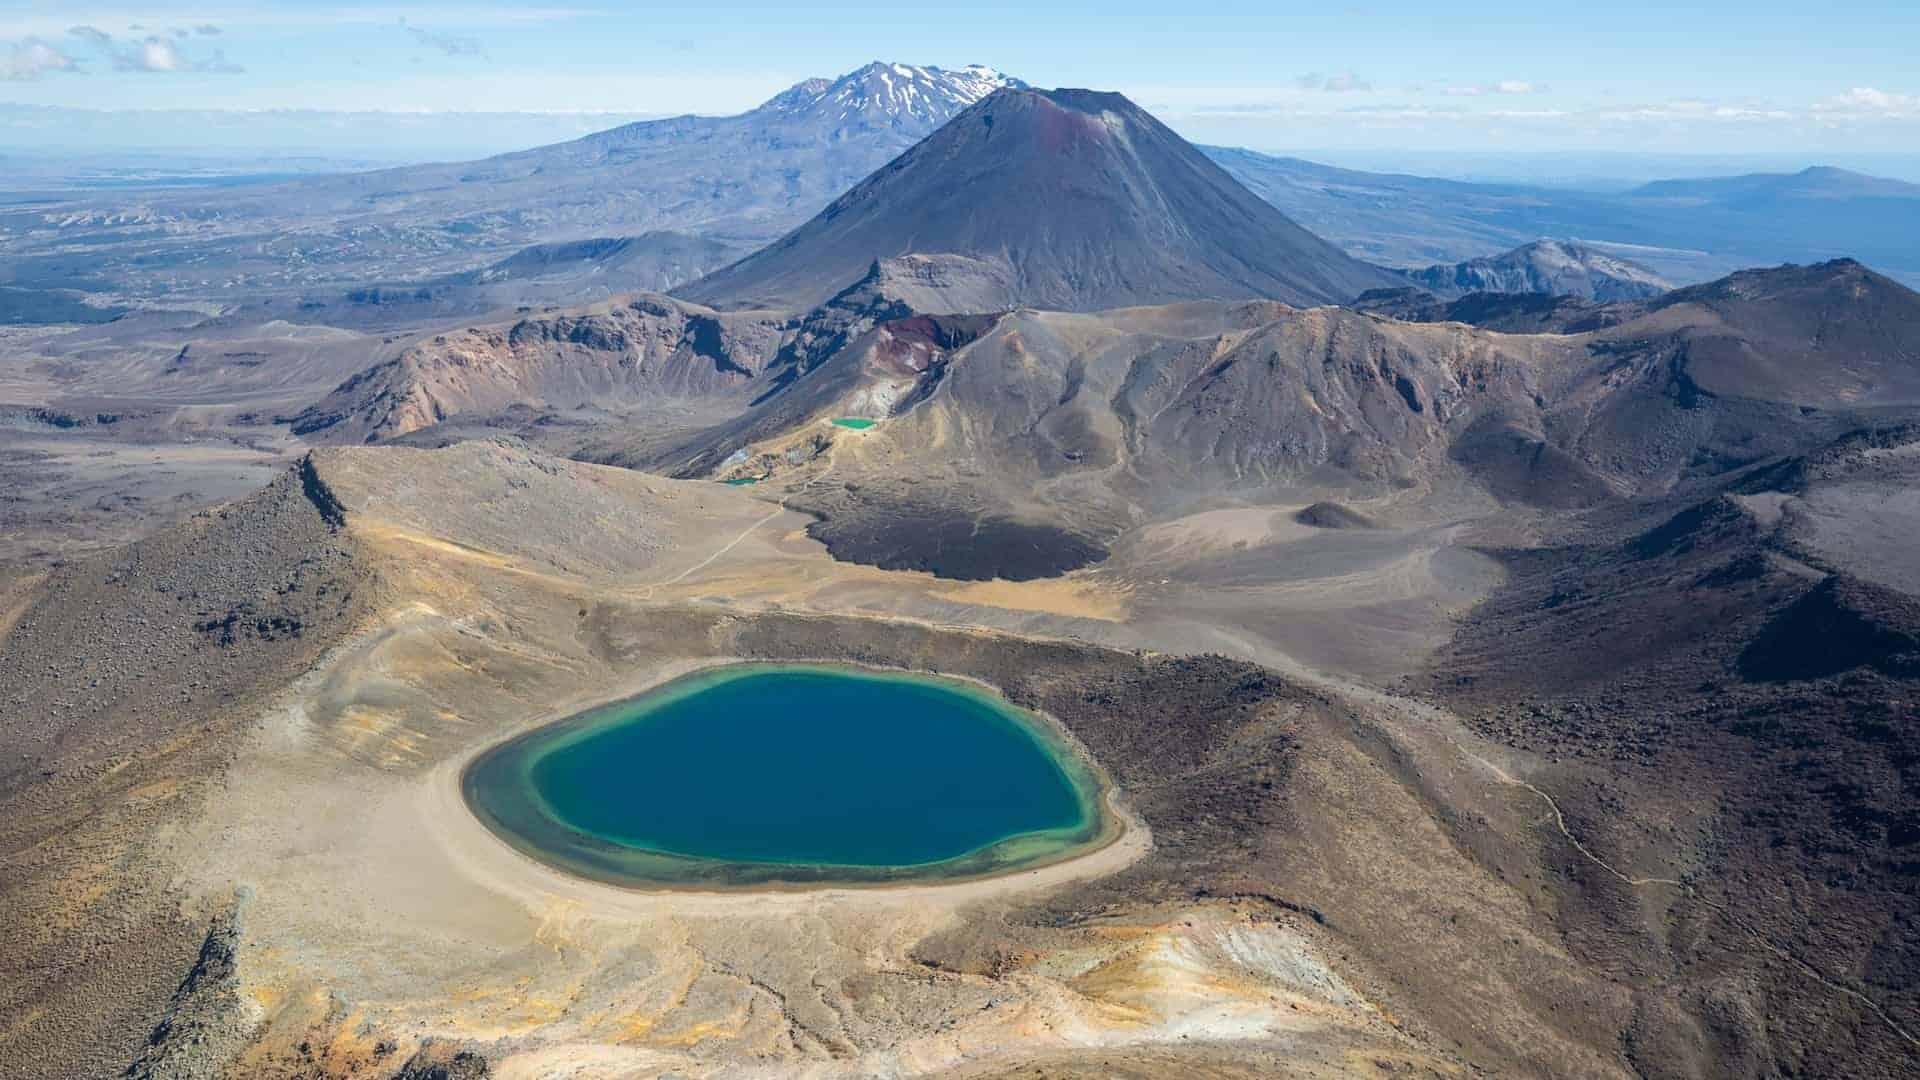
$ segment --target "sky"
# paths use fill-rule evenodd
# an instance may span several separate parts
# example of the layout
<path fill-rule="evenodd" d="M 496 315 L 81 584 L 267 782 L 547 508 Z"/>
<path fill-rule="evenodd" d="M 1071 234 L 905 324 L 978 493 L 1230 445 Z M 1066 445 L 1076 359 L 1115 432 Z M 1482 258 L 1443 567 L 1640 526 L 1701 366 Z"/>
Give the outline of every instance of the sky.
<path fill-rule="evenodd" d="M 1711 2 L 1424 0 L 1105 3 L 741 3 L 659 4 L 434 2 L 357 6 L 294 1 L 131 7 L 105 0 L 0 0 L 0 149 L 94 141 L 102 151 L 139 139 L 176 148 L 209 139 L 238 113 L 237 140 L 301 150 L 370 142 L 404 152 L 409 129 L 422 141 L 535 139 L 550 129 L 563 138 L 604 118 L 743 111 L 804 77 L 841 74 L 875 58 L 950 67 L 983 63 L 1039 85 L 1120 89 L 1193 140 L 1281 151 L 1319 148 L 1384 160 L 1428 154 L 1679 154 L 1857 159 L 1879 155 L 1920 156 L 1920 2 L 1901 0 Z M 113 114 L 106 123 L 75 123 L 71 108 Z M 509 123 L 466 114 L 538 114 Z"/>

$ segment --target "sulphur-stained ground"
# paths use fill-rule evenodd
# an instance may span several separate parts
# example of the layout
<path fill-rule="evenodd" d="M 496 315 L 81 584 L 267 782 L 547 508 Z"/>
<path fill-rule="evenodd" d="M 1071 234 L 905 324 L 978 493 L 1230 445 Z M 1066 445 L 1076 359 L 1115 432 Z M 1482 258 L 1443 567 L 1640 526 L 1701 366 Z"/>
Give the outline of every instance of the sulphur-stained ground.
<path fill-rule="evenodd" d="M 450 447 L 317 450 L 260 493 L 1 593 L 8 750 L 0 764 L 6 929 L 0 939 L 0 1074 L 275 1077 L 1030 1076 L 1659 1075 L 1621 1052 L 1623 1038 L 1656 1029 L 1682 1066 L 1767 999 L 1699 998 L 1743 981 L 1794 979 L 1776 958 L 1695 906 L 1681 913 L 1707 945 L 1674 945 L 1674 918 L 1701 863 L 1707 809 L 1668 793 L 1607 820 L 1563 813 L 1553 791 L 1600 782 L 1605 772 L 1382 689 L 1447 646 L 1459 616 L 1513 573 L 1469 542 L 1470 529 L 1413 501 L 1247 507 L 1169 519 L 1121 536 L 1102 565 L 1036 583 L 964 582 L 831 560 L 789 503 L 838 464 L 833 452 L 775 482 L 744 489 L 564 461 L 507 439 Z M 982 681 L 1054 722 L 1113 781 L 1120 837 L 1079 859 L 984 880 L 870 889 L 648 892 L 577 880 L 514 853 L 468 814 L 457 787 L 462 764 L 503 737 L 708 665 L 751 659 L 812 659 L 931 671 Z M 1858 1002 L 1805 983 L 1816 1009 L 1874 1040 L 1895 1038 Z M 1531 528 L 1517 517 L 1477 533 L 1483 541 Z M 1721 981 L 1679 978 L 1699 956 Z"/>

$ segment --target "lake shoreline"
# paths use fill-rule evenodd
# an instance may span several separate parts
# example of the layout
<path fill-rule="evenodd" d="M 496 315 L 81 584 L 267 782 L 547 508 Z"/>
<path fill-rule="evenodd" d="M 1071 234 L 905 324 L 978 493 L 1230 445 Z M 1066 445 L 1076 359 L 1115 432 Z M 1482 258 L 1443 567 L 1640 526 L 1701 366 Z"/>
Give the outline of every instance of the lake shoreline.
<path fill-rule="evenodd" d="M 458 764 L 453 793 L 471 821 L 497 845 L 552 873 L 630 893 L 768 894 L 944 888 L 1028 874 L 1086 859 L 1110 848 L 1130 833 L 1144 837 L 1144 827 L 1122 809 L 1111 779 L 1074 735 L 1055 718 L 1012 703 L 994 685 L 961 676 L 832 660 L 728 660 L 671 673 L 632 693 L 528 725 L 475 751 Z M 695 696 L 758 676 L 841 675 L 954 695 L 1018 728 L 1060 773 L 1080 805 L 1081 825 L 1009 834 L 956 855 L 919 862 L 865 864 L 692 856 L 626 845 L 580 829 L 555 813 L 523 771 L 509 785 L 508 814 L 495 816 L 505 764 L 522 764 L 656 715 Z M 541 814 L 521 806 L 538 802 Z"/>

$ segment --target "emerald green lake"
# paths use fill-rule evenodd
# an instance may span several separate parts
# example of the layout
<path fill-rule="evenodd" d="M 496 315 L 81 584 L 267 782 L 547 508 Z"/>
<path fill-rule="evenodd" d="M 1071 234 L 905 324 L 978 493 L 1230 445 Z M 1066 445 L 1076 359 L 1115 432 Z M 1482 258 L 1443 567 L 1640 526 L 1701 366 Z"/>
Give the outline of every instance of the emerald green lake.
<path fill-rule="evenodd" d="M 462 776 L 468 804 L 495 833 L 529 856 L 583 876 L 629 885 L 878 882 L 984 874 L 1053 859 L 1104 837 L 1099 784 L 1086 764 L 1042 721 L 979 687 L 934 677 L 817 665 L 741 664 L 692 675 L 638 698 L 603 707 L 523 735 L 481 754 Z"/>

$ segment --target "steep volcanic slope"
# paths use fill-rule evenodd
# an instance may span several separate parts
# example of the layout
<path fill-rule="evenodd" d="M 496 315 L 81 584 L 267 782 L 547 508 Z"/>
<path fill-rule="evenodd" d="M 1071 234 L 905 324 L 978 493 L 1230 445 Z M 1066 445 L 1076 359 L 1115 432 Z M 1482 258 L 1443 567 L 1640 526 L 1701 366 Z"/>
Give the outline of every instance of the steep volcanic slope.
<path fill-rule="evenodd" d="M 1768 456 L 1801 452 L 1852 429 L 1920 410 L 1920 295 L 1848 259 L 1823 264 L 1747 271 L 1650 300 L 1601 305 L 1576 299 L 1475 294 L 1447 304 L 1399 293 L 1370 293 L 1365 308 L 1417 321 L 1454 320 L 1504 330 L 1567 333 L 1580 352 L 1543 386 L 1543 397 L 1514 411 L 1498 406 L 1485 409 L 1453 446 L 1452 454 L 1502 497 L 1583 506 L 1612 494 L 1658 495 L 1699 484 Z"/>
<path fill-rule="evenodd" d="M 1843 259 L 1817 265 L 1743 271 L 1720 280 L 1671 293 L 1652 306 L 1664 318 L 1690 318 L 1700 324 L 1689 336 L 1688 374 L 1699 390 L 1715 395 L 1776 400 L 1814 408 L 1920 404 L 1920 294 L 1852 260 Z"/>
<path fill-rule="evenodd" d="M 678 292 L 703 303 L 806 310 L 858 280 L 876 259 L 911 253 L 948 252 L 1005 263 L 1024 305 L 1060 310 L 1090 310 L 1192 299 L 1272 298 L 1295 304 L 1334 303 L 1398 281 L 1386 272 L 1358 261 L 1296 225 L 1245 189 L 1189 144 L 1121 95 L 1079 90 L 1002 90 L 970 109 L 834 202 L 817 217 L 767 248 Z"/>
<path fill-rule="evenodd" d="M 1468 618 L 1422 682 L 1486 735 L 1553 764 L 1533 777 L 1596 856 L 1646 882 L 1604 884 L 1631 902 L 1562 909 L 1563 923 L 1599 915 L 1575 946 L 1578 959 L 1639 954 L 1632 968 L 1662 974 L 1636 983 L 1633 1024 L 1621 1047 L 1641 1075 L 1909 1076 L 1920 1051 L 1920 941 L 1912 930 L 1920 914 L 1920 729 L 1913 704 L 1920 687 L 1920 594 L 1870 580 L 1918 582 L 1910 537 L 1920 525 L 1920 501 L 1900 497 L 1920 481 L 1920 426 L 1902 423 L 1860 428 L 1807 453 L 1767 460 L 1730 478 L 1717 494 L 1597 516 L 1579 543 L 1501 552 L 1509 584 Z"/>
<path fill-rule="evenodd" d="M 1674 285 L 1645 267 L 1586 245 L 1547 238 L 1496 256 L 1434 266 L 1407 273 L 1418 285 L 1448 296 L 1477 292 L 1562 295 L 1603 302 L 1651 298 L 1671 290 Z"/>
<path fill-rule="evenodd" d="M 1656 495 L 1774 455 L 1800 452 L 1856 426 L 1920 410 L 1920 295 L 1849 260 L 1818 265 L 1743 272 L 1713 283 L 1672 293 L 1651 304 L 1647 315 L 1579 339 L 1586 355 L 1550 393 L 1536 432 L 1542 441 L 1606 473 L 1619 490 Z M 1509 418 L 1488 413 L 1474 435 L 1484 434 Z M 1469 438 L 1455 452 L 1472 455 L 1480 445 Z"/>

